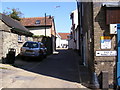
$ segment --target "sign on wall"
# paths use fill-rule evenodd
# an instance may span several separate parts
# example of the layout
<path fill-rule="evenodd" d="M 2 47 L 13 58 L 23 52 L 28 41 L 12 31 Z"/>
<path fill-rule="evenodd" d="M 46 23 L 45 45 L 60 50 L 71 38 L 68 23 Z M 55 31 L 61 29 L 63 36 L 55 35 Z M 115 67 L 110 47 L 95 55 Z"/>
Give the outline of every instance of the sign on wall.
<path fill-rule="evenodd" d="M 117 56 L 117 51 L 96 51 L 96 56 Z"/>
<path fill-rule="evenodd" d="M 110 24 L 110 34 L 117 34 L 117 24 Z"/>
<path fill-rule="evenodd" d="M 100 40 L 101 38 L 101 49 L 111 49 L 111 37 L 109 36 L 101 36 Z"/>

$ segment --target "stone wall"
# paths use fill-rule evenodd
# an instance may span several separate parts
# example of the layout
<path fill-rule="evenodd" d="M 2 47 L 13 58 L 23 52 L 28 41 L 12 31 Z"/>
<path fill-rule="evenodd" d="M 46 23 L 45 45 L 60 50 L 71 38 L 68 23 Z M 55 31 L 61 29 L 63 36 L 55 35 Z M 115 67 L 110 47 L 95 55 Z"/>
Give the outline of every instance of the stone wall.
<path fill-rule="evenodd" d="M 22 35 L 21 37 L 21 41 L 18 40 L 18 34 L 16 34 L 9 32 L 4 32 L 3 30 L 3 55 L 1 56 L 6 57 L 7 52 L 8 54 L 8 49 L 10 48 L 14 48 L 16 51 L 16 56 L 20 53 L 20 49 L 25 42 L 27 40 L 25 39 L 26 37 Z M 27 39 L 30 41 L 32 40 L 29 40 L 30 38 Z"/>
<path fill-rule="evenodd" d="M 102 2 L 91 3 L 83 2 L 81 6 L 80 13 L 80 17 L 81 22 L 80 29 L 82 33 L 81 40 L 81 44 L 80 42 L 81 48 L 81 54 L 82 62 L 86 62 L 86 64 L 84 65 L 88 66 L 88 67 L 91 72 L 95 72 L 98 76 L 99 75 L 101 71 L 108 71 L 109 73 L 109 84 L 112 85 L 113 85 L 115 73 L 115 70 L 116 56 L 96 56 L 96 51 L 115 51 L 116 49 L 116 35 L 110 35 L 109 25 L 106 25 L 106 18 L 105 7 L 102 7 Z M 103 36 L 110 36 L 111 38 L 111 49 L 101 49 L 101 44 L 100 37 Z"/>
<path fill-rule="evenodd" d="M 16 56 L 20 53 L 20 49 L 24 43 L 26 41 L 33 41 L 32 37 L 28 37 L 26 40 L 26 37 L 27 36 L 21 35 L 21 39 L 19 42 L 18 38 L 18 34 L 12 33 L 10 29 L 7 25 L 2 22 L 1 26 L 2 24 L 2 26 L 0 30 L 0 60 L 3 56 L 4 59 L 8 53 L 9 48 L 14 48 L 16 51 Z"/>
<path fill-rule="evenodd" d="M 0 58 L 2 58 L 3 51 L 2 53 L 3 50 L 2 45 L 3 47 L 3 42 L 2 35 L 3 37 L 2 33 L 3 34 L 1 30 L 0 33 Z"/>
<path fill-rule="evenodd" d="M 101 4 L 99 3 L 94 3 L 93 10 L 94 14 L 93 12 L 94 24 L 93 23 L 94 27 L 94 55 L 95 67 L 95 71 L 97 74 L 98 75 L 99 75 L 101 71 L 108 71 L 109 73 L 109 84 L 112 84 L 113 83 L 113 79 L 114 73 L 113 75 L 115 63 L 116 59 L 116 57 L 112 57 L 112 56 L 107 57 L 103 56 L 97 57 L 95 53 L 97 52 L 95 51 L 111 51 L 115 50 L 116 46 L 116 35 L 110 35 L 109 30 L 109 25 L 106 25 L 105 20 L 106 19 L 105 16 L 106 18 L 105 11 L 105 7 L 101 7 Z M 111 38 L 111 43 L 112 41 L 111 47 L 112 45 L 111 49 L 101 49 L 100 41 L 100 37 L 103 36 L 110 36 Z"/>

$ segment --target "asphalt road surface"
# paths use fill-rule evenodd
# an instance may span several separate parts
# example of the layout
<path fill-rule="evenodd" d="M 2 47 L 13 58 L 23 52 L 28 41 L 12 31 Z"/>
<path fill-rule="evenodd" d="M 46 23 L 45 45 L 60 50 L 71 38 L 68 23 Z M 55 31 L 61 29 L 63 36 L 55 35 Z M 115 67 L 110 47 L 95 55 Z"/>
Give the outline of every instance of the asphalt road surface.
<path fill-rule="evenodd" d="M 11 70 L 12 74 L 9 73 L 9 74 L 10 75 L 6 74 L 7 78 L 5 76 L 3 79 L 4 82 L 2 83 L 4 83 L 3 87 L 12 88 L 46 88 L 86 88 L 80 84 L 79 66 L 79 57 L 76 53 L 71 50 L 58 50 L 59 53 L 55 53 L 55 54 L 49 56 L 41 61 L 39 60 L 28 58 L 30 59 L 25 60 L 17 59 L 15 62 L 15 67 L 11 69 L 9 70 L 4 71 L 4 77 L 6 72 L 7 74 Z M 10 84 L 5 84 L 9 82 L 4 80 L 10 80 L 12 81 L 8 83 Z"/>

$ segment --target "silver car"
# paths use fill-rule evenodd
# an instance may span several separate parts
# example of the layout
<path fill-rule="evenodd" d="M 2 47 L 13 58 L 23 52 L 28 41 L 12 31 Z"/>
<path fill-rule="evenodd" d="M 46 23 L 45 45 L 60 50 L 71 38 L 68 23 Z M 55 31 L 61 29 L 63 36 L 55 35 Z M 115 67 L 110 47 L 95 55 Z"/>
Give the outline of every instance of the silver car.
<path fill-rule="evenodd" d="M 23 46 L 22 45 L 20 55 L 24 57 L 24 56 L 27 57 L 25 56 L 30 57 L 46 57 L 47 53 L 47 48 L 42 44 L 44 43 L 38 42 L 28 41 L 26 42 L 25 42 Z"/>

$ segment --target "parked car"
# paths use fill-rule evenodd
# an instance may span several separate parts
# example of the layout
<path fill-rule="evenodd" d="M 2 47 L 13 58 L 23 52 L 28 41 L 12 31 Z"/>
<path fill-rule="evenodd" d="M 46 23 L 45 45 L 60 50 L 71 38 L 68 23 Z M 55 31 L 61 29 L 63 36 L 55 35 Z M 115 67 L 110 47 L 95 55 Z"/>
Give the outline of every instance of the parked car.
<path fill-rule="evenodd" d="M 38 42 L 29 41 L 25 42 L 21 48 L 20 56 L 21 55 L 23 57 L 40 57 L 41 58 L 46 57 L 47 53 L 47 48 L 42 44 L 44 43 Z"/>

